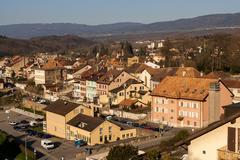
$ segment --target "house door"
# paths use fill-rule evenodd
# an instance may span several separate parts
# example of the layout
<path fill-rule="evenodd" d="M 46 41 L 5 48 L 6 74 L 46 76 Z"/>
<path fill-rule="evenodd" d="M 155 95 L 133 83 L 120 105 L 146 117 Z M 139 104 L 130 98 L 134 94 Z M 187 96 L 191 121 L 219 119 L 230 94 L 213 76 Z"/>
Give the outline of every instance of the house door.
<path fill-rule="evenodd" d="M 104 138 L 104 142 L 108 142 L 107 137 L 105 134 Z"/>
<path fill-rule="evenodd" d="M 228 145 L 227 146 L 229 151 L 231 151 L 235 152 L 235 141 L 236 131 L 235 133 L 236 129 L 235 128 L 229 127 L 228 128 Z"/>

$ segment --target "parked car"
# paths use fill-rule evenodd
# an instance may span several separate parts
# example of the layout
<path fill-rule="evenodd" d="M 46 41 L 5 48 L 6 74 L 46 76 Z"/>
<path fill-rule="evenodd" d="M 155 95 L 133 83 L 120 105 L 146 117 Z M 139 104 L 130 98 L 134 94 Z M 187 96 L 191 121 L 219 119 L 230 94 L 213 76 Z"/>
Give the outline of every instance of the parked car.
<path fill-rule="evenodd" d="M 44 134 L 42 138 L 46 139 L 54 137 L 52 135 L 48 134 Z"/>
<path fill-rule="evenodd" d="M 21 124 L 29 124 L 29 121 L 25 120 L 20 121 Z"/>
<path fill-rule="evenodd" d="M 8 114 L 10 113 L 10 110 L 5 110 L 5 113 Z"/>
<path fill-rule="evenodd" d="M 54 144 L 51 140 L 46 139 L 42 139 L 44 140 L 41 140 L 41 146 L 46 149 L 53 149 L 55 145 Z"/>
<path fill-rule="evenodd" d="M 13 129 L 17 131 L 19 131 L 21 128 L 18 126 L 14 126 Z"/>
<path fill-rule="evenodd" d="M 44 133 L 39 132 L 35 135 L 40 138 L 44 138 Z"/>
<path fill-rule="evenodd" d="M 105 118 L 106 120 L 110 120 L 114 117 L 110 115 Z"/>
<path fill-rule="evenodd" d="M 9 124 L 13 126 L 17 125 L 17 122 L 13 121 L 9 121 Z"/>
<path fill-rule="evenodd" d="M 42 104 L 46 104 L 48 102 L 44 99 L 39 99 L 37 102 L 37 103 Z"/>
<path fill-rule="evenodd" d="M 28 128 L 25 132 L 28 134 L 26 135 L 33 136 L 34 136 L 38 134 L 36 131 L 29 129 Z"/>
<path fill-rule="evenodd" d="M 75 139 L 74 143 L 76 147 L 79 147 L 87 145 L 87 142 L 81 139 Z"/>
<path fill-rule="evenodd" d="M 30 127 L 31 125 L 33 127 L 37 125 L 39 123 L 35 121 L 30 121 L 29 125 L 30 123 Z"/>

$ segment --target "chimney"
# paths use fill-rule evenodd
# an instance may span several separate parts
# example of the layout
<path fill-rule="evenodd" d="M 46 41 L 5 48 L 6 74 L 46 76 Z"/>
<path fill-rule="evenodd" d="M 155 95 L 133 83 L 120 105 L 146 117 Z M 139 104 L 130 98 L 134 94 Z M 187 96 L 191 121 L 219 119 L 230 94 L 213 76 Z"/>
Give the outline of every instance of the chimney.
<path fill-rule="evenodd" d="M 113 75 L 110 75 L 109 80 L 110 81 L 114 80 L 113 79 Z"/>
<path fill-rule="evenodd" d="M 211 84 L 210 82 L 209 91 L 209 101 L 208 105 L 209 109 L 208 108 L 209 112 L 209 122 L 208 122 L 209 124 L 216 121 L 220 120 L 221 113 L 220 100 L 220 83 L 218 82 L 212 82 Z"/>

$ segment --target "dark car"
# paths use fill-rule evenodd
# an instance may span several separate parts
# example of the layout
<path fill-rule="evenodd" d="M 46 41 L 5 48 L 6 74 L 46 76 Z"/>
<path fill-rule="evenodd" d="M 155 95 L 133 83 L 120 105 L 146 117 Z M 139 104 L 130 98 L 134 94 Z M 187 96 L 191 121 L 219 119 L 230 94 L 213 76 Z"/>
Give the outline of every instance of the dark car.
<path fill-rule="evenodd" d="M 42 138 L 44 137 L 44 133 L 38 132 L 36 135 L 37 137 Z"/>
<path fill-rule="evenodd" d="M 14 126 L 13 129 L 17 131 L 19 131 L 21 128 L 18 126 Z"/>
<path fill-rule="evenodd" d="M 29 121 L 25 120 L 20 121 L 21 124 L 29 124 Z"/>
<path fill-rule="evenodd" d="M 53 136 L 49 134 L 43 134 L 43 137 L 41 138 L 46 139 L 54 137 Z"/>
<path fill-rule="evenodd" d="M 25 132 L 28 134 L 26 135 L 33 136 L 37 135 L 37 132 L 33 130 L 29 129 L 28 128 Z"/>
<path fill-rule="evenodd" d="M 84 146 L 87 145 L 87 142 L 83 140 L 79 139 L 76 139 L 74 142 L 75 146 L 78 147 Z"/>

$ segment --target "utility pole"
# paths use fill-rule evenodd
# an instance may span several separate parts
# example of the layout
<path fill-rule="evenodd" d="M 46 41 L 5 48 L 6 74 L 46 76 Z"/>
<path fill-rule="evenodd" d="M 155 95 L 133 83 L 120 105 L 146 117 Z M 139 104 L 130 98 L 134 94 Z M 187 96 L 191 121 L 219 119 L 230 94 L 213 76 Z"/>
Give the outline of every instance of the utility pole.
<path fill-rule="evenodd" d="M 27 153 L 27 135 L 25 138 L 25 160 L 28 160 Z"/>

